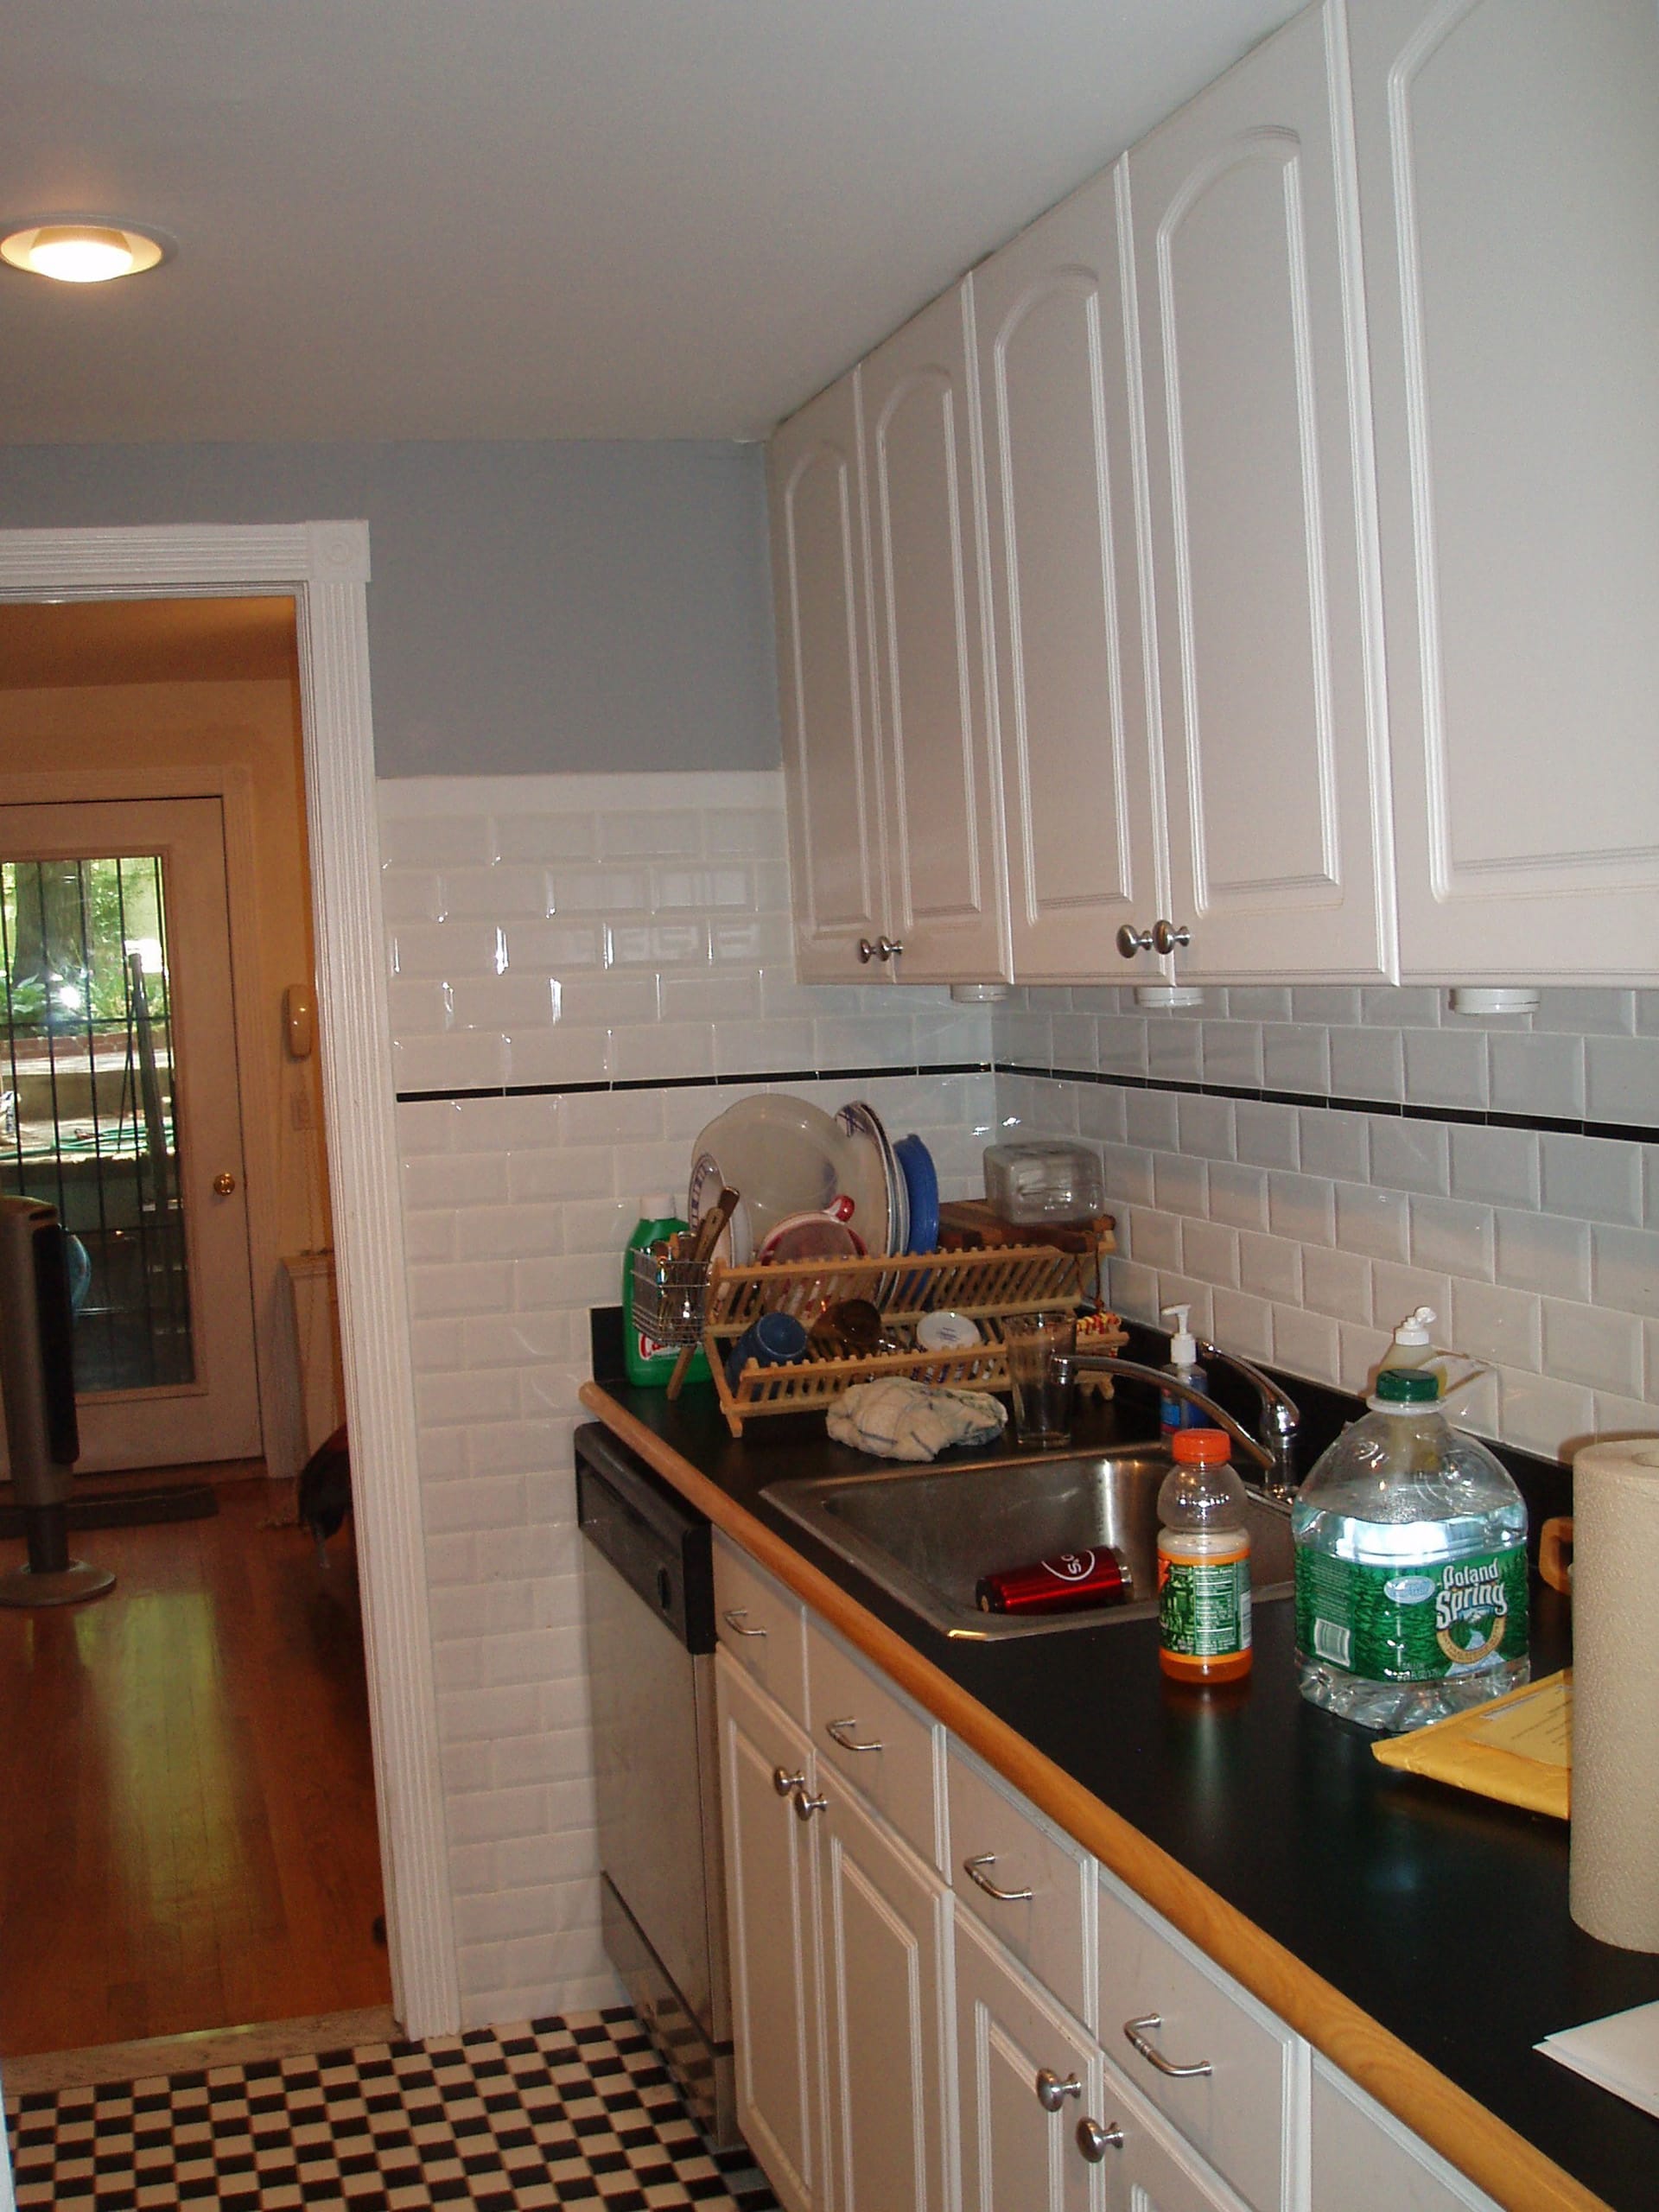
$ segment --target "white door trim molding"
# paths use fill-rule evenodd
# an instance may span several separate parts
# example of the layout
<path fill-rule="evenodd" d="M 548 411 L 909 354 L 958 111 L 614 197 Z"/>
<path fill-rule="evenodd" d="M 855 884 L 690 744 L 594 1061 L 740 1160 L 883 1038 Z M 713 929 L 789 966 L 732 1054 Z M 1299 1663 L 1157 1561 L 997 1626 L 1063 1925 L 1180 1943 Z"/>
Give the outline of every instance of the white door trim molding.
<path fill-rule="evenodd" d="M 460 2023 L 419 1493 L 403 1224 L 381 926 L 366 626 L 367 524 L 344 522 L 289 525 L 194 525 L 0 532 L 0 599 L 48 600 L 282 593 L 295 598 L 325 1096 L 348 1421 L 351 1430 L 378 1818 L 395 2013 L 412 2037 L 456 2031 Z"/>

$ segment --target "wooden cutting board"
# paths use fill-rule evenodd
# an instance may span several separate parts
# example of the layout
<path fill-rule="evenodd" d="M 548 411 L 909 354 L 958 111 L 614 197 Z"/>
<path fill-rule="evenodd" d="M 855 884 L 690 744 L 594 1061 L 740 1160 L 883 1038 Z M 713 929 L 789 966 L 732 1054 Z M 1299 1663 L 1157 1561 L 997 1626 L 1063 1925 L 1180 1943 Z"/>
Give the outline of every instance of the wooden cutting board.
<path fill-rule="evenodd" d="M 998 1217 L 986 1200 L 946 1201 L 940 1205 L 939 1249 L 945 1250 L 974 1250 L 1038 1245 L 1079 1254 L 1115 1249 L 1115 1218 L 1104 1214 L 1088 1223 L 1046 1226 L 1011 1224 Z"/>

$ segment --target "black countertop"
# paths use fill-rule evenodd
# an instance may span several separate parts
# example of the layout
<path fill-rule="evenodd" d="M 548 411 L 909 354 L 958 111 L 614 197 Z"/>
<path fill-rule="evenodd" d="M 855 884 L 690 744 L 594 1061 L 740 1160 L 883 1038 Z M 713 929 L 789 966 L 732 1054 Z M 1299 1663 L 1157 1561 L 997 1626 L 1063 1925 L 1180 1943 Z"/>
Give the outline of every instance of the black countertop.
<path fill-rule="evenodd" d="M 768 1503 L 763 1488 L 781 1478 L 868 1471 L 872 1461 L 830 1441 L 812 1417 L 753 1422 L 741 1443 L 728 1434 L 711 1385 L 687 1389 L 677 1405 L 658 1392 L 607 1382 L 601 1386 L 626 1411 L 1065 1771 L 1404 2043 L 1618 2212 L 1652 2212 L 1659 2204 L 1659 2122 L 1532 2050 L 1543 2035 L 1659 1998 L 1659 1957 L 1622 1951 L 1589 1937 L 1568 1916 L 1567 1826 L 1382 1767 L 1371 1755 L 1371 1733 L 1307 1704 L 1295 1688 L 1292 1607 L 1286 1602 L 1257 1605 L 1253 1673 L 1239 1684 L 1197 1690 L 1169 1682 L 1158 1666 L 1156 1623 L 1145 1620 L 987 1643 L 951 1640 L 931 1630 Z M 1534 1675 L 1552 1672 L 1570 1658 L 1568 1607 L 1534 1577 Z M 1151 1407 L 1126 1392 L 1089 1414 L 1077 1446 L 1147 1437 Z"/>

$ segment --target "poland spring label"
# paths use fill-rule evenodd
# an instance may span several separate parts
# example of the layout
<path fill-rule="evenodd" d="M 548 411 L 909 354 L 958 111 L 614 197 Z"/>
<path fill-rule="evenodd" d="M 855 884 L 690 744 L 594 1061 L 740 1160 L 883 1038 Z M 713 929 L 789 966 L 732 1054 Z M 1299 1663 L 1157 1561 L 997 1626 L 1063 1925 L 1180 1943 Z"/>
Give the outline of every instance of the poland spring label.
<path fill-rule="evenodd" d="M 1296 1640 L 1299 1650 L 1366 1679 L 1388 1681 L 1428 1681 L 1524 1657 L 1528 1650 L 1527 1556 L 1524 1547 L 1475 1557 L 1407 1567 L 1360 1565 L 1299 1545 L 1295 1556 Z"/>

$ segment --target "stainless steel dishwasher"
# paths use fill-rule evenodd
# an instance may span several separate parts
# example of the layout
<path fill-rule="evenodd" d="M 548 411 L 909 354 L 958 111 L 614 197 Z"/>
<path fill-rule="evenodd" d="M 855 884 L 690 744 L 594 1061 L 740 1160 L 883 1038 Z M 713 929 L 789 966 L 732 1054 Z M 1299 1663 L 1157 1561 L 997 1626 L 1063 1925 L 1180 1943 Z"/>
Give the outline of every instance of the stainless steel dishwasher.
<path fill-rule="evenodd" d="M 583 1424 L 574 1438 L 595 1764 L 604 1946 L 699 2126 L 719 2148 L 736 2145 L 714 1663 L 715 1641 L 709 1523 L 599 1424 Z"/>

